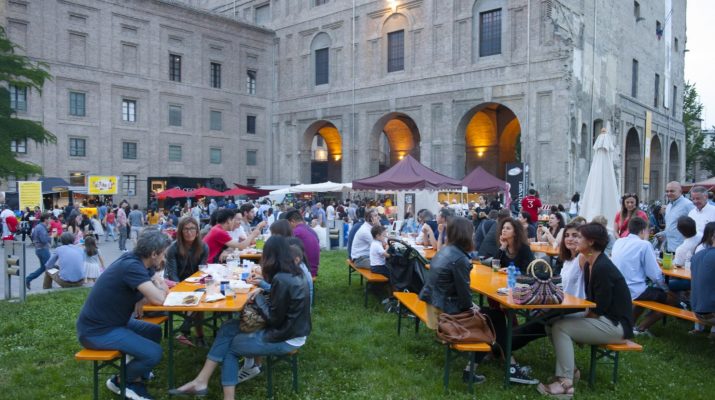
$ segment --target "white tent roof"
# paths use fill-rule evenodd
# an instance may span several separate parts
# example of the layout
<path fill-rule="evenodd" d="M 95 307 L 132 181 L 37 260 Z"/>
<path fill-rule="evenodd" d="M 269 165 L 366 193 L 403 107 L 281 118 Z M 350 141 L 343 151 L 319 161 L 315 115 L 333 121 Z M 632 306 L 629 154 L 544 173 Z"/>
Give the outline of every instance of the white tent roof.
<path fill-rule="evenodd" d="M 336 192 L 349 191 L 353 188 L 351 183 L 338 183 L 327 181 L 327 182 L 315 184 L 303 184 L 282 189 L 277 190 L 270 192 L 270 195 L 284 195 L 290 193 L 319 192 Z"/>
<path fill-rule="evenodd" d="M 614 227 L 612 222 L 619 209 L 619 193 L 614 170 L 612 155 L 615 148 L 611 136 L 607 133 L 601 133 L 597 138 L 593 147 L 594 151 L 594 155 L 582 199 L 582 205 L 579 214 L 584 217 L 587 221 L 591 221 L 596 215 L 604 215 L 609 222 L 608 227 L 609 231 L 613 232 Z"/>

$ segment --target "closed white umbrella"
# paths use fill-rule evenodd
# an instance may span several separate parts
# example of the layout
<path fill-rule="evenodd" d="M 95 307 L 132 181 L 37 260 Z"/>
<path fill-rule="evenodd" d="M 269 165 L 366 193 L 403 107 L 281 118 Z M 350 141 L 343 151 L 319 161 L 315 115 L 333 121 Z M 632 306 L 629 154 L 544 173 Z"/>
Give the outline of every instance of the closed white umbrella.
<path fill-rule="evenodd" d="M 614 229 L 613 222 L 615 215 L 619 210 L 619 194 L 615 174 L 612 155 L 615 148 L 611 136 L 607 133 L 600 133 L 593 147 L 594 155 L 582 199 L 582 206 L 580 211 L 580 215 L 590 222 L 596 215 L 604 215 L 608 221 L 608 228 L 612 233 Z"/>

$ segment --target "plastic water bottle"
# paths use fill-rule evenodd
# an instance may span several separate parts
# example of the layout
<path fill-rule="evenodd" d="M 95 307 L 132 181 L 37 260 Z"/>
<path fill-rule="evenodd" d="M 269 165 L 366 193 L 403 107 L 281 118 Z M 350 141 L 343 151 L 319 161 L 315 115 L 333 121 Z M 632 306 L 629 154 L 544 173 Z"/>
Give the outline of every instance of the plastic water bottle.
<path fill-rule="evenodd" d="M 513 262 L 510 262 L 507 268 L 507 286 L 509 290 L 512 290 L 516 285 L 516 274 L 517 270 Z"/>

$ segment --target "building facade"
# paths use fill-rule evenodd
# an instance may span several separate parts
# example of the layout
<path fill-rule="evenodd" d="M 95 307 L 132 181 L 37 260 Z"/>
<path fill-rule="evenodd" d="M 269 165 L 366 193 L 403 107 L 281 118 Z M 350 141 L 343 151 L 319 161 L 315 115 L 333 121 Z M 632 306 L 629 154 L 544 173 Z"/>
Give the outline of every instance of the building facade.
<path fill-rule="evenodd" d="M 63 110 L 55 110 L 71 89 L 91 92 L 92 85 L 76 89 L 57 86 L 68 78 L 75 79 L 101 68 L 93 90 L 103 93 L 104 111 L 93 127 L 80 124 L 65 136 L 104 133 L 113 150 L 133 134 L 151 141 L 152 154 L 146 144 L 146 169 L 164 174 L 201 174 L 261 184 L 307 183 L 318 180 L 348 181 L 380 173 L 409 153 L 439 172 L 459 179 L 478 165 L 503 179 L 507 163 L 520 160 L 529 165 L 531 182 L 548 202 L 563 202 L 585 187 L 595 136 L 605 127 L 618 144 L 614 160 L 618 182 L 624 192 L 635 192 L 648 199 L 661 198 L 666 181 L 684 177 L 685 140 L 682 119 L 683 62 L 685 47 L 685 0 L 660 0 L 655 2 L 555 0 L 303 0 L 59 1 L 32 14 L 37 2 L 8 0 L 8 26 L 20 20 L 32 38 L 32 18 L 18 16 L 17 4 L 27 4 L 27 13 L 48 20 L 42 39 L 33 46 L 56 48 L 66 39 L 64 56 L 48 51 L 30 54 L 57 64 L 60 72 L 40 101 L 49 109 L 39 108 L 28 117 L 56 119 L 50 130 L 62 137 L 57 128 L 79 124 Z M 143 131 L 128 130 L 121 121 L 108 116 L 119 108 L 125 86 L 145 89 L 152 87 L 145 95 L 155 105 Z M 68 9 L 79 4 L 96 10 L 99 33 L 74 27 Z M 173 53 L 192 60 L 189 84 L 170 82 L 169 58 Z M 94 60 L 85 52 L 85 66 L 67 65 L 67 57 L 80 57 L 72 51 L 73 32 L 85 33 L 85 43 L 96 46 Z M 224 136 L 209 129 L 212 110 L 230 115 L 231 133 Z M 190 110 L 191 125 L 179 130 L 168 125 L 174 104 Z M 130 75 L 115 57 L 143 50 L 148 64 L 139 63 Z M 124 38 L 125 23 L 153 38 L 137 50 L 125 49 L 138 41 Z M 182 149 L 189 162 L 170 162 L 168 145 L 194 139 L 196 145 Z M 211 88 L 211 63 L 222 64 L 229 83 L 219 89 Z M 258 95 L 247 95 L 241 75 L 253 67 L 258 73 Z M 60 176 L 81 167 L 61 165 L 49 154 L 40 160 L 49 175 L 56 167 Z M 212 165 L 205 160 L 211 146 L 223 149 L 223 164 Z M 257 135 L 243 134 L 244 117 L 256 113 Z M 102 173 L 115 174 L 139 162 L 126 163 L 120 157 Z M 174 53 L 175 36 L 188 47 L 180 54 Z M 119 22 L 115 14 L 126 14 L 141 22 Z M 70 145 L 58 142 L 58 150 Z M 100 57 L 100 46 L 108 59 Z"/>

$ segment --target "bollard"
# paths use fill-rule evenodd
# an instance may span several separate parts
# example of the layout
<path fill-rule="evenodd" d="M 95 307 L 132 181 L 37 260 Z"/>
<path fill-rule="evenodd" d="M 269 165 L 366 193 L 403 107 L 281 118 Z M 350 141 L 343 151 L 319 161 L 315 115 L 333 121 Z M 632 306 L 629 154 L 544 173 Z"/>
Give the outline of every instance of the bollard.
<path fill-rule="evenodd" d="M 6 242 L 5 251 L 8 252 L 8 246 L 11 254 L 8 253 L 3 267 L 5 276 L 4 297 L 7 300 L 12 298 L 12 294 L 11 285 L 13 277 L 19 277 L 19 300 L 24 302 L 26 298 L 26 288 L 25 284 L 26 270 L 26 246 L 24 242 Z"/>

